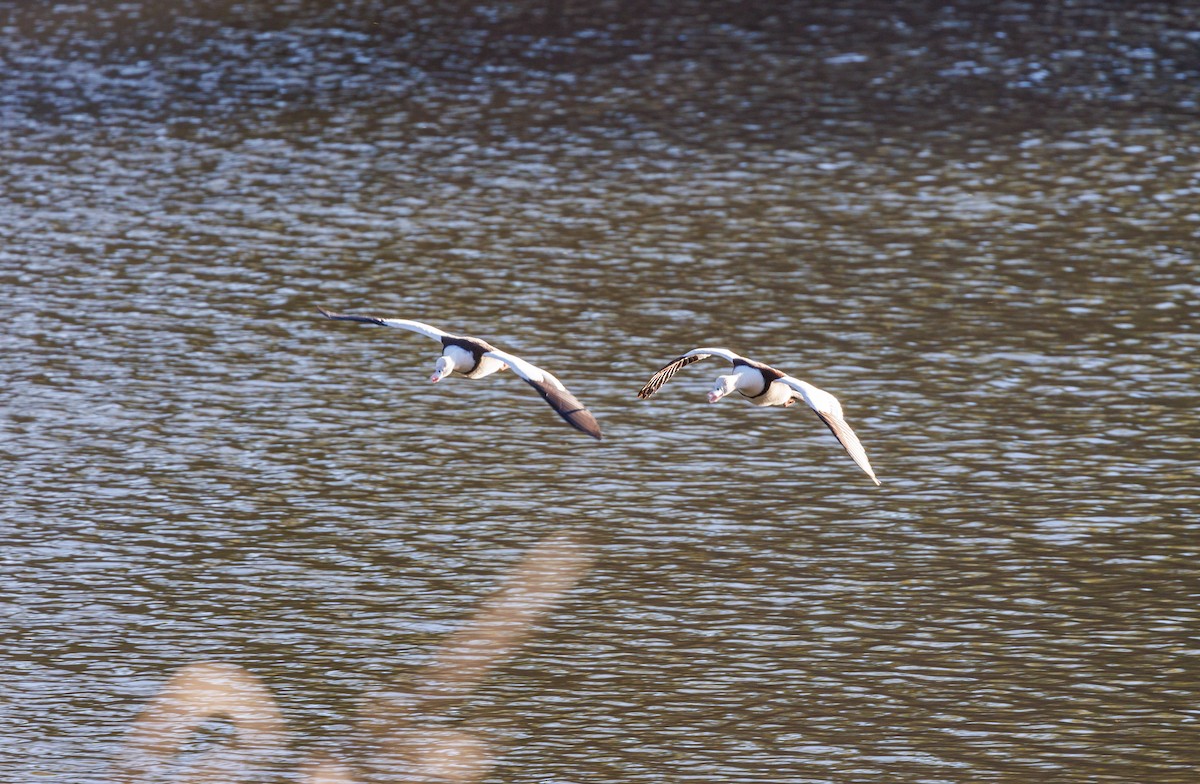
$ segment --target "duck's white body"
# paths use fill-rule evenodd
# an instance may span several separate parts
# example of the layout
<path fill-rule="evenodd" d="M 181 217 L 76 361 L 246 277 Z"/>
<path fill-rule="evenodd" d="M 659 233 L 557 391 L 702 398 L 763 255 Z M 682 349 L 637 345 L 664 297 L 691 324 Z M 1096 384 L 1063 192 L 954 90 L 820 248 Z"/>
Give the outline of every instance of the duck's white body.
<path fill-rule="evenodd" d="M 709 393 L 709 402 L 716 402 L 735 390 L 751 404 L 759 406 L 788 406 L 794 403 L 795 390 L 783 382 L 771 381 L 766 390 L 763 389 L 764 379 L 760 371 L 750 366 L 739 366 L 734 373 L 717 377 L 713 388 Z"/>
<path fill-rule="evenodd" d="M 431 378 L 435 383 L 451 373 L 471 379 L 479 379 L 509 368 L 504 362 L 496 357 L 485 354 L 479 358 L 477 364 L 473 354 L 457 345 L 451 345 L 444 348 L 442 356 L 449 360 L 448 372 L 441 373 L 435 372 L 436 378 Z"/>

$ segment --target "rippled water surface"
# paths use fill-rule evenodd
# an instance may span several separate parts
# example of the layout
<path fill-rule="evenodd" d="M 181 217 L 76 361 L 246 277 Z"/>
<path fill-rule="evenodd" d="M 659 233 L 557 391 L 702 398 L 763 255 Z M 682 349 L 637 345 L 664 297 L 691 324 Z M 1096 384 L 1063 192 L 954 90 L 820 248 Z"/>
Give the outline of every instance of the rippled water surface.
<path fill-rule="evenodd" d="M 0 375 L 4 476 L 0 481 L 5 644 L 0 651 L 0 771 L 11 781 L 717 782 L 1191 782 L 1200 763 L 1200 417 L 1197 413 L 1200 197 L 1200 17 L 1185 4 L 879 3 L 466 4 L 139 2 L 0 5 Z M 809 411 L 704 402 L 720 361 L 692 365 L 648 402 L 634 396 L 655 369 L 694 345 L 726 345 L 836 393 L 884 485 L 875 489 Z M 427 384 L 439 347 L 418 334 L 321 319 L 315 307 L 416 319 L 479 335 L 551 369 L 597 414 L 604 442 L 571 431 L 515 376 Z M 129 761 L 157 708 L 210 676 L 254 704 L 264 750 L 228 751 L 247 731 L 218 716 L 158 748 L 171 762 Z"/>

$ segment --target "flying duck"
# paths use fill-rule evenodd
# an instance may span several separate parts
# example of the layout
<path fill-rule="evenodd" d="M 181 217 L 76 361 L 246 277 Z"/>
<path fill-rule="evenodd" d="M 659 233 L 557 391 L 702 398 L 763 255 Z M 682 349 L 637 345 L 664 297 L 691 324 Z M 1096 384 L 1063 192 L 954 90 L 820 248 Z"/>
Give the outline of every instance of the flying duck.
<path fill-rule="evenodd" d="M 454 335 L 420 322 L 402 319 L 390 319 L 334 313 L 318 307 L 320 313 L 330 319 L 366 323 L 405 329 L 422 334 L 442 343 L 442 354 L 437 358 L 430 380 L 434 384 L 455 373 L 471 379 L 483 378 L 499 371 L 510 370 L 533 387 L 550 406 L 572 427 L 597 439 L 601 439 L 601 432 L 593 415 L 565 387 L 555 376 L 516 356 L 500 350 L 480 339 L 461 335 Z"/>
<path fill-rule="evenodd" d="M 647 399 L 656 392 L 682 368 L 712 356 L 721 357 L 733 365 L 733 373 L 718 376 L 708 395 L 709 403 L 715 403 L 735 390 L 752 404 L 762 406 L 791 406 L 797 397 L 804 400 L 828 427 L 858 466 L 879 486 L 880 482 L 875 476 L 864 449 L 856 435 L 844 419 L 841 407 L 836 397 L 806 382 L 790 376 L 768 365 L 745 358 L 727 349 L 712 347 L 702 347 L 691 350 L 656 372 L 638 393 L 640 399 Z"/>

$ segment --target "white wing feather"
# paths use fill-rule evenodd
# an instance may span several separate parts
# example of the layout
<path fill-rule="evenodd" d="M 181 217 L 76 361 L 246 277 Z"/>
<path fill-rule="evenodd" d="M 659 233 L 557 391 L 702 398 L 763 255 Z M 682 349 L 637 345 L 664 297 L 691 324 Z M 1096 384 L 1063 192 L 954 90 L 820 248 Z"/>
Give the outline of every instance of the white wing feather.
<path fill-rule="evenodd" d="M 374 324 L 404 329 L 419 333 L 440 342 L 443 337 L 456 337 L 430 325 L 421 322 L 403 319 L 388 319 L 370 316 L 361 316 L 336 313 L 328 311 L 323 308 L 317 307 L 320 313 L 330 319 Z"/>
<path fill-rule="evenodd" d="M 558 389 L 565 391 L 565 386 L 553 375 L 517 356 L 497 349 L 487 352 L 483 356 L 490 356 L 508 364 L 511 370 L 524 380 L 531 383 L 547 383 Z"/>
<path fill-rule="evenodd" d="M 744 359 L 740 355 L 728 349 L 719 347 L 701 347 L 692 350 L 684 354 L 681 358 L 700 355 L 701 354 L 720 357 L 731 363 L 739 359 Z"/>
<path fill-rule="evenodd" d="M 405 329 L 422 334 L 440 342 L 443 337 L 454 337 L 449 333 L 445 332 L 435 327 L 417 321 L 401 319 L 388 319 L 380 318 L 377 323 L 387 326 Z"/>
<path fill-rule="evenodd" d="M 483 355 L 504 362 L 517 375 L 532 386 L 551 407 L 571 426 L 597 439 L 602 438 L 599 426 L 591 412 L 552 374 L 516 356 L 494 348 Z"/>
<path fill-rule="evenodd" d="M 793 389 L 802 400 L 814 410 L 835 436 L 855 463 L 879 486 L 880 482 L 872 469 L 864 448 L 851 427 L 845 422 L 840 404 L 835 396 L 808 383 L 785 374 L 778 380 Z"/>

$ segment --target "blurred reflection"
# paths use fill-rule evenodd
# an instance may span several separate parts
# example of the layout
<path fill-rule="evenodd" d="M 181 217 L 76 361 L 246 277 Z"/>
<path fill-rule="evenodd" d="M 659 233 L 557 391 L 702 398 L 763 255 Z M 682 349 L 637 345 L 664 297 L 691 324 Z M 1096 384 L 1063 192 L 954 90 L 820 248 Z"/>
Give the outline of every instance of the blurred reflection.
<path fill-rule="evenodd" d="M 504 585 L 485 601 L 468 624 L 448 637 L 426 669 L 418 693 L 425 700 L 463 698 L 481 682 L 490 669 L 500 663 L 524 642 L 541 616 L 547 613 L 558 599 L 571 588 L 586 570 L 590 559 L 582 552 L 581 544 L 569 535 L 560 533 L 542 540 L 512 569 Z"/>
<path fill-rule="evenodd" d="M 264 779 L 273 759 L 277 763 L 286 751 L 286 728 L 277 705 L 259 679 L 236 665 L 217 663 L 197 663 L 180 668 L 135 721 L 118 766 L 117 781 L 137 781 L 226 782 Z M 234 736 L 222 743 L 216 736 L 218 726 Z"/>
<path fill-rule="evenodd" d="M 561 533 L 543 539 L 511 570 L 504 585 L 486 600 L 467 625 L 449 636 L 420 675 L 410 696 L 374 699 L 361 709 L 358 730 L 375 738 L 375 751 L 366 767 L 377 774 L 377 781 L 397 781 L 391 771 L 406 770 L 404 781 L 435 782 L 471 782 L 485 775 L 495 758 L 486 741 L 459 729 L 429 726 L 439 714 L 455 707 L 471 693 L 493 668 L 508 658 L 532 632 L 536 623 L 585 572 L 590 561 L 571 534 Z"/>
<path fill-rule="evenodd" d="M 493 764 L 495 753 L 486 740 L 448 723 L 444 713 L 465 701 L 493 668 L 507 659 L 533 632 L 537 623 L 585 573 L 591 561 L 574 535 L 563 531 L 538 542 L 507 574 L 500 588 L 485 600 L 472 618 L 444 641 L 406 694 L 368 699 L 353 719 L 356 733 L 370 739 L 371 753 L 352 766 L 324 758 L 303 765 L 300 780 L 314 784 L 340 784 L 359 781 L 402 782 L 472 782 L 483 776 Z M 278 706 L 259 679 L 234 664 L 198 663 L 181 668 L 136 719 L 116 766 L 115 782 L 234 782 L 275 780 L 286 769 L 296 767 L 287 745 L 288 734 Z"/>

